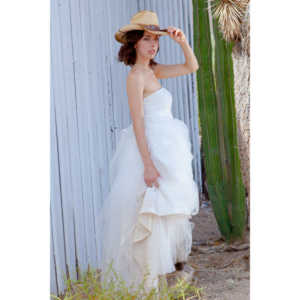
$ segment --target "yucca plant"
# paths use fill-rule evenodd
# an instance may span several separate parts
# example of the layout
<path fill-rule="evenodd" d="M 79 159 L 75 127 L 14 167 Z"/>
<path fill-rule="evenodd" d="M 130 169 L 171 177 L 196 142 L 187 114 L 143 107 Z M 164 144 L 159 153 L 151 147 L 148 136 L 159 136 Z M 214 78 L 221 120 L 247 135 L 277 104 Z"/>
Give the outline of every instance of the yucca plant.
<path fill-rule="evenodd" d="M 223 36 L 224 40 L 228 42 L 232 41 L 236 41 L 241 39 L 241 27 L 243 20 L 245 14 L 250 0 L 216 0 L 212 2 L 212 11 L 214 18 L 218 20 L 218 27 Z"/>
<path fill-rule="evenodd" d="M 217 18 L 212 18 L 212 25 L 210 27 L 209 8 L 206 0 L 193 0 L 194 22 L 194 44 L 195 52 L 200 66 L 197 72 L 197 81 L 200 123 L 202 135 L 203 146 L 208 192 L 219 229 L 222 235 L 228 242 L 243 237 L 245 226 L 245 189 L 242 181 L 237 140 L 237 134 L 235 110 L 234 95 L 234 83 L 233 66 L 231 54 L 233 45 L 232 41 L 225 41 L 220 30 Z"/>

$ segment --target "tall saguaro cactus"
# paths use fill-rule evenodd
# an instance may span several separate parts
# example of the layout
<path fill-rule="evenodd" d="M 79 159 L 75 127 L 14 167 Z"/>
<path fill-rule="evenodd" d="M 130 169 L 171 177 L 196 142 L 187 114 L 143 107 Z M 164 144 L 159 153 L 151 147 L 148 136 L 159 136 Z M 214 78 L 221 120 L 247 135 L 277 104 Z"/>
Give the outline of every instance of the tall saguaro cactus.
<path fill-rule="evenodd" d="M 224 41 L 221 34 L 218 29 L 217 21 L 213 18 L 213 23 L 210 28 L 209 13 L 207 5 L 207 0 L 193 0 L 194 20 L 194 42 L 195 52 L 200 66 L 197 72 L 197 79 L 200 122 L 202 134 L 205 167 L 206 168 L 208 193 L 211 201 L 219 229 L 222 235 L 227 241 L 242 237 L 245 229 L 245 189 L 243 185 L 240 167 L 237 139 L 236 117 L 235 113 L 234 92 L 234 81 L 233 64 L 231 54 L 233 43 L 228 43 Z"/>

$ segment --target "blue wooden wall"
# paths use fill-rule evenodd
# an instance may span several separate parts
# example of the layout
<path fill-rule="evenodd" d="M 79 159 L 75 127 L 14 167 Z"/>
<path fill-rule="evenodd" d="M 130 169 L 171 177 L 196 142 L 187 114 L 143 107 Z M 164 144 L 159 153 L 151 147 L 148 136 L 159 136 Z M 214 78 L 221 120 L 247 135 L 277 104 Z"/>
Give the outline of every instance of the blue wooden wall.
<path fill-rule="evenodd" d="M 51 0 L 51 205 L 51 293 L 56 294 L 64 292 L 65 286 L 63 278 L 67 274 L 73 279 L 77 279 L 76 264 L 83 272 L 89 266 L 96 268 L 100 259 L 97 249 L 95 218 L 95 213 L 109 189 L 108 174 L 108 163 L 114 151 L 120 129 L 131 124 L 126 92 L 126 78 L 129 68 L 116 60 L 120 44 L 114 40 L 114 33 L 122 26 L 129 23 L 130 18 L 139 10 L 150 9 L 157 13 L 161 26 L 166 27 L 170 25 L 183 29 L 191 45 L 193 46 L 193 25 L 192 0 L 155 0 L 147 1 L 129 0 L 125 1 L 117 0 L 104 1 L 94 0 Z M 194 177 L 202 192 L 201 182 L 200 151 L 198 125 L 198 114 L 195 73 L 189 75 L 161 80 L 161 84 L 173 94 L 173 115 L 187 123 L 190 130 L 194 158 L 193 163 Z M 184 62 L 184 56 L 179 45 L 166 36 L 160 40 L 160 50 L 156 58 L 157 62 L 169 64 Z"/>

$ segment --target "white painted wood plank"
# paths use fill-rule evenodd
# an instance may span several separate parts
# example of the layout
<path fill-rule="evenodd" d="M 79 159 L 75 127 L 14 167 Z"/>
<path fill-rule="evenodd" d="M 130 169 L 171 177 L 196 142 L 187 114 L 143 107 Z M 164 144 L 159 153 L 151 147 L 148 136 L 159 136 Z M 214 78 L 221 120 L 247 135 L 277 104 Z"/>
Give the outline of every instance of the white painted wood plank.
<path fill-rule="evenodd" d="M 51 233 L 51 256 L 55 256 L 55 272 L 51 271 L 51 276 L 54 275 L 57 277 L 50 279 L 56 282 L 56 287 L 58 292 L 62 292 L 65 287 L 64 278 L 64 274 L 66 274 L 66 268 L 65 245 L 65 239 L 63 217 L 63 210 L 61 204 L 61 189 L 60 172 L 59 167 L 60 165 L 59 160 L 59 156 L 57 150 L 56 136 L 55 113 L 53 102 L 52 99 L 51 112 L 51 174 L 50 207 Z"/>
<path fill-rule="evenodd" d="M 65 76 L 68 71 L 68 59 L 69 57 L 63 49 L 70 49 L 69 43 L 70 41 L 70 33 L 64 21 L 67 10 L 68 12 L 67 2 L 61 1 L 55 1 L 55 10 L 58 14 L 55 14 L 55 32 L 54 36 L 55 42 L 52 48 L 54 60 L 53 63 L 55 66 L 53 72 L 54 84 L 54 103 L 56 111 L 57 131 L 57 145 L 60 161 L 59 165 L 61 192 L 61 204 L 63 212 L 63 219 L 65 240 L 66 258 L 66 264 L 72 279 L 76 274 L 75 266 L 74 235 L 72 221 L 73 217 L 72 188 L 70 162 L 70 157 L 66 144 L 68 144 L 69 135 L 68 130 L 69 125 L 68 114 L 68 108 L 66 104 L 67 99 L 74 93 L 74 89 L 69 91 L 65 88 L 66 84 Z"/>
<path fill-rule="evenodd" d="M 74 60 L 73 77 L 73 84 L 75 88 L 75 97 L 71 100 L 69 104 L 72 108 L 70 132 L 72 133 L 72 140 L 75 141 L 69 145 L 76 144 L 75 151 L 70 147 L 70 153 L 73 153 L 72 165 L 74 166 L 74 192 L 74 216 L 73 225 L 75 232 L 74 238 L 76 243 L 76 253 L 79 266 L 82 272 L 87 269 L 89 258 L 89 251 L 93 245 L 88 242 L 90 235 L 89 225 L 91 218 L 89 209 L 92 189 L 91 182 L 91 172 L 90 168 L 91 162 L 91 154 L 89 150 L 90 146 L 89 102 L 90 96 L 88 83 L 87 60 L 86 62 L 87 55 L 85 49 L 86 42 L 84 36 L 82 22 L 83 22 L 81 14 L 83 9 L 78 0 L 70 1 L 69 13 L 71 34 L 72 34 L 72 50 L 71 54 Z"/>
<path fill-rule="evenodd" d="M 54 249 L 53 230 L 52 222 L 51 221 L 50 235 L 50 290 L 52 294 L 57 295 L 58 295 L 58 279 L 56 263 L 56 258 Z M 51 218 L 49 219 L 51 220 Z"/>

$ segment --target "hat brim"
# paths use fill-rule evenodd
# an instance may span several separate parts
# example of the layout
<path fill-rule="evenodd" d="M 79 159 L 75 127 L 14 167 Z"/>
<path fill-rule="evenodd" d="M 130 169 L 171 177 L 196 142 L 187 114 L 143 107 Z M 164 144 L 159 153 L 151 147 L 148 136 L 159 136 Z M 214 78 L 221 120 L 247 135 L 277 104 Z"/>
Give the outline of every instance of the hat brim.
<path fill-rule="evenodd" d="M 168 35 L 168 33 L 164 31 L 158 31 L 146 29 L 143 28 L 145 27 L 135 24 L 129 24 L 120 28 L 115 34 L 115 38 L 118 42 L 123 43 L 127 42 L 126 41 L 124 38 L 125 33 L 132 30 L 144 30 L 151 33 L 159 35 Z"/>

